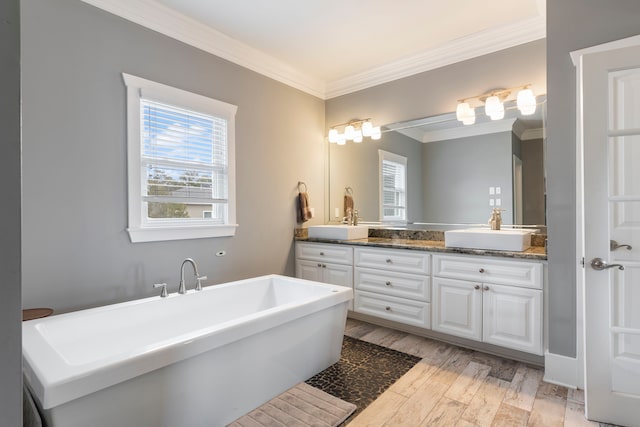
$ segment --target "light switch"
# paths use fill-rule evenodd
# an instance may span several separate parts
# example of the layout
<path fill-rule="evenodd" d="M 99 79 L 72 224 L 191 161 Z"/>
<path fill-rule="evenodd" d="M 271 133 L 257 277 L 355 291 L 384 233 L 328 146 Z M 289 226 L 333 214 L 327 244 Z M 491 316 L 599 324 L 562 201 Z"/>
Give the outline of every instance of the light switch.
<path fill-rule="evenodd" d="M 500 188 L 499 186 L 495 188 L 495 194 L 501 194 L 501 186 Z"/>
<path fill-rule="evenodd" d="M 495 204 L 495 202 L 493 198 L 489 199 L 489 204 L 490 206 L 494 206 Z"/>
<path fill-rule="evenodd" d="M 501 199 L 499 198 L 498 197 L 495 201 L 495 205 L 497 206 L 501 206 Z"/>
<path fill-rule="evenodd" d="M 490 195 L 494 195 L 495 193 L 495 187 L 489 187 L 489 193 Z"/>

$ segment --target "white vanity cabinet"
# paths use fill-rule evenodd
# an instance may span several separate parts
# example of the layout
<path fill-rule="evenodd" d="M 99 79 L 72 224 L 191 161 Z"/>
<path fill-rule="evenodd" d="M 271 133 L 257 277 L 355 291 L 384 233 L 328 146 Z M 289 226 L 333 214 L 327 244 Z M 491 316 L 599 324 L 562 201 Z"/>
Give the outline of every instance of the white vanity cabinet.
<path fill-rule="evenodd" d="M 542 331 L 543 321 L 542 299 L 543 279 L 543 264 L 535 261 L 521 261 L 459 255 L 433 255 L 432 329 L 437 331 L 539 355 L 543 353 Z"/>
<path fill-rule="evenodd" d="M 419 251 L 386 249 L 382 248 L 356 247 L 354 251 L 354 312 L 361 313 L 422 328 L 429 328 L 431 319 L 430 308 L 431 295 L 430 280 L 430 254 Z"/>
<path fill-rule="evenodd" d="M 353 288 L 353 248 L 347 245 L 296 242 L 295 247 L 295 263 L 296 277 L 315 281 Z M 350 304 L 349 310 L 353 310 L 353 300 Z"/>

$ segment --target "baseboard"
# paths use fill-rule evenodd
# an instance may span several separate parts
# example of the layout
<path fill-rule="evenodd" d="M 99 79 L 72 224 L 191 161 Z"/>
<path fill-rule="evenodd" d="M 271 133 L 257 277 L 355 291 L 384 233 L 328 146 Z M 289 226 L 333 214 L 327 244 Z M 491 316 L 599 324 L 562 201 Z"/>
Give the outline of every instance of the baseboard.
<path fill-rule="evenodd" d="M 579 368 L 577 359 L 547 352 L 545 354 L 545 366 L 544 381 L 550 383 L 559 385 L 574 389 L 580 387 L 579 374 L 578 376 Z"/>

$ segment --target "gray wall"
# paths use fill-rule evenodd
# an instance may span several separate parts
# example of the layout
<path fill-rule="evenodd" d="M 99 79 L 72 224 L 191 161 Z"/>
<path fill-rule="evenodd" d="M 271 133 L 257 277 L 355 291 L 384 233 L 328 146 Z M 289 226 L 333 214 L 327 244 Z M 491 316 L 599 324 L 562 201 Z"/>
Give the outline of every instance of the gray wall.
<path fill-rule="evenodd" d="M 335 207 L 339 208 L 341 217 L 343 213 L 343 204 L 344 188 L 349 185 L 354 191 L 354 205 L 363 221 L 380 221 L 379 202 L 379 149 L 407 157 L 408 210 L 407 215 L 408 221 L 419 221 L 423 218 L 422 211 L 422 203 L 417 201 L 422 199 L 422 178 L 421 157 L 422 143 L 397 132 L 385 132 L 380 140 L 376 141 L 367 138 L 361 143 L 357 144 L 350 142 L 342 146 L 329 144 L 330 185 L 329 220 L 335 221 Z"/>
<path fill-rule="evenodd" d="M 636 0 L 564 0 L 547 2 L 547 63 L 548 85 L 547 110 L 547 151 L 546 160 L 547 182 L 547 203 L 549 275 L 549 352 L 575 357 L 576 351 L 576 286 L 575 269 L 579 260 L 575 248 L 575 149 L 575 128 L 576 112 L 575 71 L 569 55 L 571 51 L 639 34 L 640 30 L 640 2 Z"/>
<path fill-rule="evenodd" d="M 424 201 L 424 216 L 429 222 L 450 223 L 485 223 L 492 213 L 489 204 L 489 187 L 501 187 L 502 218 L 505 224 L 511 224 L 513 216 L 512 154 L 512 132 L 501 132 L 499 133 L 432 142 L 424 144 L 422 158 Z"/>
<path fill-rule="evenodd" d="M 2 296 L 0 300 L 0 426 L 22 426 L 21 321 L 21 242 L 20 231 L 21 227 L 20 180 L 21 167 L 20 152 L 20 43 L 19 0 L 3 0 L 0 4 L 0 126 L 2 130 L 2 138 L 0 144 L 0 180 L 3 190 L 3 199 L 0 205 L 1 242 L 0 247 L 0 271 L 2 275 Z"/>
<path fill-rule="evenodd" d="M 298 179 L 307 182 L 312 206 L 318 214 L 310 223 L 324 223 L 324 101 L 76 0 L 22 0 L 23 75 L 23 301 L 25 307 L 47 306 L 62 311 L 154 295 L 153 282 L 168 282 L 171 293 L 177 290 L 180 263 L 184 257 L 193 257 L 210 284 L 270 273 L 294 274 L 292 235 L 296 224 L 294 203 Z M 237 215 L 239 226 L 235 237 L 131 244 L 126 231 L 127 213 L 125 89 L 120 72 L 126 72 L 238 105 L 236 121 Z M 226 250 L 226 257 L 215 257 L 217 250 Z"/>

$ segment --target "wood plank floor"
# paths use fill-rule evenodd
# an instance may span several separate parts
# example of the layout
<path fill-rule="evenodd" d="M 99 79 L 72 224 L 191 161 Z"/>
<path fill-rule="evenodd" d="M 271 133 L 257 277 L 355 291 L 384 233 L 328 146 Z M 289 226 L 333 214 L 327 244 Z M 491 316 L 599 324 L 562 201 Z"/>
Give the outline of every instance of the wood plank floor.
<path fill-rule="evenodd" d="M 599 426 L 599 423 L 591 422 L 584 418 L 584 397 L 583 392 L 543 382 L 543 369 L 526 364 L 466 349 L 429 339 L 351 319 L 347 319 L 345 335 L 420 357 L 421 361 L 417 364 L 348 424 L 349 427 L 372 426 L 402 426 L 406 427 L 423 426 L 568 426 Z"/>

